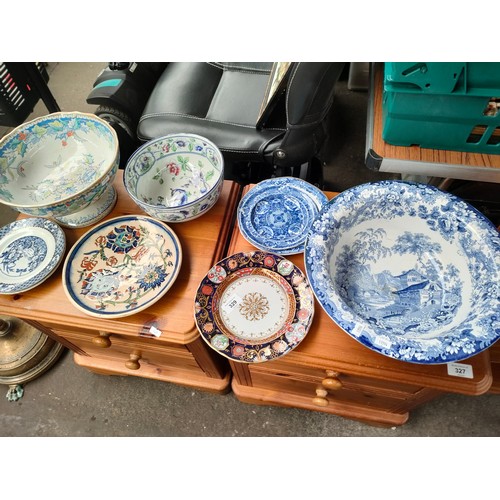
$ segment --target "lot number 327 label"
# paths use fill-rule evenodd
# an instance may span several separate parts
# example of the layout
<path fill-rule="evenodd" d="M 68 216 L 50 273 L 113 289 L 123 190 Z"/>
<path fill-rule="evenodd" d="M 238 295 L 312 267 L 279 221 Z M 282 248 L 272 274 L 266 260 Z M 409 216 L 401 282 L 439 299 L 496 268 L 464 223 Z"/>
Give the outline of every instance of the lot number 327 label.
<path fill-rule="evenodd" d="M 465 378 L 473 379 L 473 372 L 472 365 L 465 364 L 459 363 L 449 363 L 447 366 L 448 375 Z"/>

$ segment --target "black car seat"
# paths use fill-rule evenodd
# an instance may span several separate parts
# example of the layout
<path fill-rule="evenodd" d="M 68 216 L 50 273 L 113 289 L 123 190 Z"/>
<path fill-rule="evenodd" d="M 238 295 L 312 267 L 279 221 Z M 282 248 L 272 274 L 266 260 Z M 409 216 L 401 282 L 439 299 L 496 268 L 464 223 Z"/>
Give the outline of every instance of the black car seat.
<path fill-rule="evenodd" d="M 148 99 L 137 126 L 137 138 L 143 142 L 172 133 L 196 133 L 214 142 L 222 151 L 227 165 L 228 177 L 243 183 L 254 182 L 276 175 L 292 175 L 310 179 L 317 178 L 320 165 L 314 162 L 327 136 L 326 118 L 333 101 L 335 85 L 344 67 L 344 63 L 324 62 L 295 62 L 290 64 L 283 92 L 278 96 L 272 110 L 263 126 L 257 126 L 258 120 L 273 66 L 273 62 L 223 62 L 170 62 L 160 76 Z"/>

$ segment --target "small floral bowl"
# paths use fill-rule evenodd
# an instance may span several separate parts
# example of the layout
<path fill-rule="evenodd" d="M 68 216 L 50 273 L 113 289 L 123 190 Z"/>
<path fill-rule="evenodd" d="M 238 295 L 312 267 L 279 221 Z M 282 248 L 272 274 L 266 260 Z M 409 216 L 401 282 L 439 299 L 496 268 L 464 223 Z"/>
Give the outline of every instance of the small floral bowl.
<path fill-rule="evenodd" d="M 215 205 L 221 193 L 224 177 L 224 163 L 222 154 L 215 144 L 203 137 L 193 134 L 171 134 L 148 142 L 141 146 L 128 161 L 124 171 L 124 182 L 126 190 L 137 205 L 154 218 L 171 223 L 191 220 L 204 214 Z"/>
<path fill-rule="evenodd" d="M 112 183 L 119 165 L 119 154 L 118 139 L 116 133 L 108 123 L 92 114 L 76 112 L 58 112 L 29 121 L 16 128 L 0 140 L 0 202 L 27 215 L 58 218 L 79 212 L 98 200 Z"/>

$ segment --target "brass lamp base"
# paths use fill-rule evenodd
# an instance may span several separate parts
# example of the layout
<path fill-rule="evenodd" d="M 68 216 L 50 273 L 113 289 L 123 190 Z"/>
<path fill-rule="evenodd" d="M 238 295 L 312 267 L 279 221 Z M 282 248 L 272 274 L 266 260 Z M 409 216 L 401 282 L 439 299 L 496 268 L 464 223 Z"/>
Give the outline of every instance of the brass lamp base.
<path fill-rule="evenodd" d="M 8 385 L 9 389 L 6 396 L 9 401 L 16 401 L 23 396 L 24 390 L 22 385 L 38 377 L 52 366 L 60 356 L 64 349 L 62 345 L 22 320 L 12 317 L 0 316 L 0 384 Z"/>

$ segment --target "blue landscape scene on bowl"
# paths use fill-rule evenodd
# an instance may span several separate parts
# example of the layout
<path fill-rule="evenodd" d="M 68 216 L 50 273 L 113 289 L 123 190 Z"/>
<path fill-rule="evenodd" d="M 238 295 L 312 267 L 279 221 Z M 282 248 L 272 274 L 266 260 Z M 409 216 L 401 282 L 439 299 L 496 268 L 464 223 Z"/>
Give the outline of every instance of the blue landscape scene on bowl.
<path fill-rule="evenodd" d="M 498 232 L 491 222 L 463 200 L 427 185 L 397 181 L 383 181 L 351 188 L 329 202 L 314 221 L 306 242 L 305 265 L 313 290 L 324 309 L 341 328 L 371 349 L 394 358 L 417 363 L 443 363 L 465 359 L 488 347 L 500 337 L 499 295 L 500 241 Z"/>

